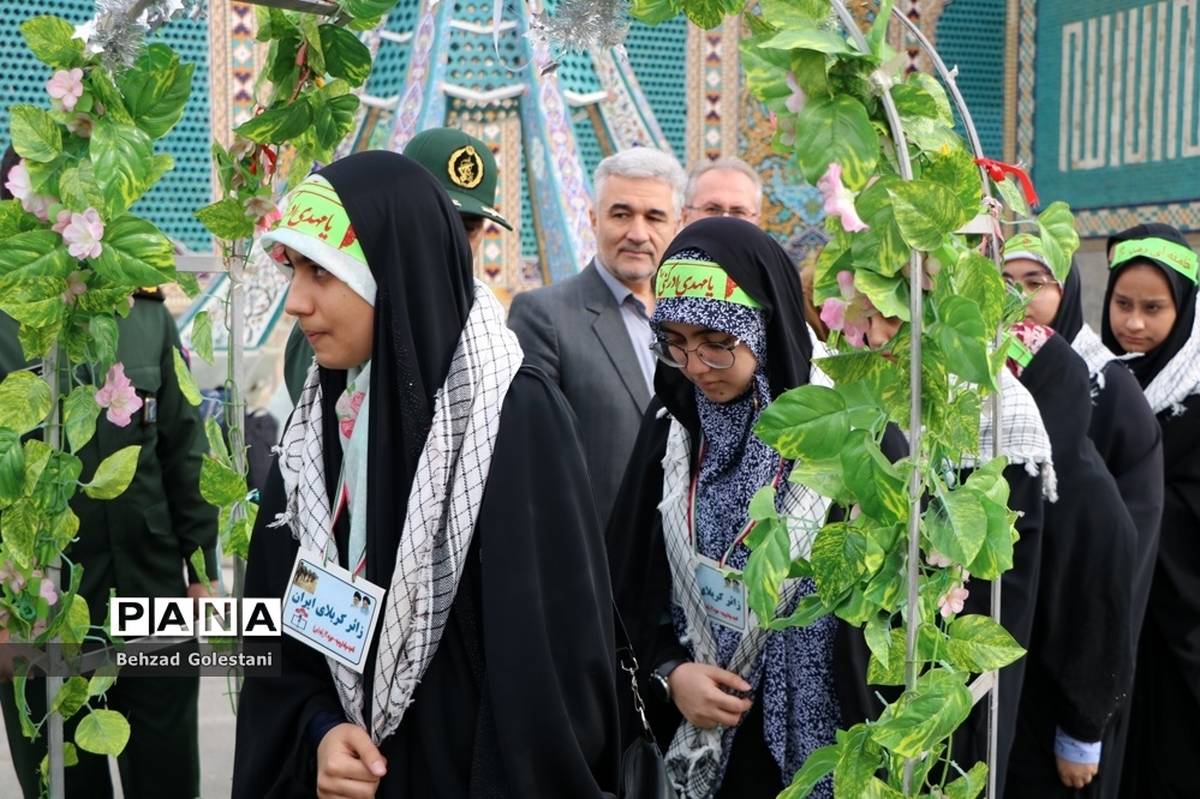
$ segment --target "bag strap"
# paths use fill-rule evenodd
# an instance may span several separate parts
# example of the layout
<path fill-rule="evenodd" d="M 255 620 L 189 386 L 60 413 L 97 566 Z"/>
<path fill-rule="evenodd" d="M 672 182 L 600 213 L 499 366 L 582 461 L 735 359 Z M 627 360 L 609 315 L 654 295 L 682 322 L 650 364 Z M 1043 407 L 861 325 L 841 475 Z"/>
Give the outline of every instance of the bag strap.
<path fill-rule="evenodd" d="M 645 705 L 640 693 L 638 685 L 638 677 L 639 665 L 634 652 L 632 642 L 614 599 L 612 603 L 612 610 L 615 630 L 617 637 L 617 657 L 619 667 L 629 675 L 630 680 L 633 703 L 642 727 L 642 734 L 645 740 L 657 744 L 645 713 Z"/>

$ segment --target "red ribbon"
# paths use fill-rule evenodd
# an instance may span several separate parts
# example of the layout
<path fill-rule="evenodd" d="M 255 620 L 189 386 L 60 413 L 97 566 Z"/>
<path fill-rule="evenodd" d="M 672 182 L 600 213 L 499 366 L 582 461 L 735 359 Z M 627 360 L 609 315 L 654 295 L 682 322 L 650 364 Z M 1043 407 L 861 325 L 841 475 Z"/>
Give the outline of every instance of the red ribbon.
<path fill-rule="evenodd" d="M 1039 200 L 1031 179 L 1023 168 L 993 159 L 985 158 L 976 158 L 975 163 L 985 169 L 989 177 L 994 181 L 999 183 L 1005 180 L 1006 175 L 1013 175 L 1019 182 L 1027 203 L 1032 207 L 1039 205 Z"/>

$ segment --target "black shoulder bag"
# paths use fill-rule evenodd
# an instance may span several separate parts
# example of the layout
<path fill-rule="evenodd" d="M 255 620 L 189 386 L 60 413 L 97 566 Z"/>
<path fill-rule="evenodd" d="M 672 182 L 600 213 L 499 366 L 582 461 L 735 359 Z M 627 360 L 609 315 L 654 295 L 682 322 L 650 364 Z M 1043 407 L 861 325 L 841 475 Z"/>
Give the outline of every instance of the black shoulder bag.
<path fill-rule="evenodd" d="M 667 771 L 663 754 L 658 746 L 645 714 L 645 707 L 639 691 L 637 676 L 639 666 L 633 651 L 632 643 L 614 602 L 613 607 L 614 623 L 619 639 L 617 651 L 618 666 L 629 675 L 634 706 L 642 728 L 637 739 L 626 748 L 622 755 L 620 768 L 619 799 L 678 799 Z"/>

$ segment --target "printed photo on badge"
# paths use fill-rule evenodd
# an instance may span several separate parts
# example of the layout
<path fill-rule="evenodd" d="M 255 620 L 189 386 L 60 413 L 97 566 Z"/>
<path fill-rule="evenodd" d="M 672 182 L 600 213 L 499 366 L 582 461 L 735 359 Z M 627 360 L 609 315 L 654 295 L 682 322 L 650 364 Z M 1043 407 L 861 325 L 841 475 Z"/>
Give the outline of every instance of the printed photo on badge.
<path fill-rule="evenodd" d="M 383 603 L 384 590 L 362 578 L 352 579 L 350 572 L 333 562 L 324 563 L 319 553 L 301 550 L 297 556 L 283 600 L 283 632 L 322 654 L 332 657 L 358 673 L 362 673 Z"/>

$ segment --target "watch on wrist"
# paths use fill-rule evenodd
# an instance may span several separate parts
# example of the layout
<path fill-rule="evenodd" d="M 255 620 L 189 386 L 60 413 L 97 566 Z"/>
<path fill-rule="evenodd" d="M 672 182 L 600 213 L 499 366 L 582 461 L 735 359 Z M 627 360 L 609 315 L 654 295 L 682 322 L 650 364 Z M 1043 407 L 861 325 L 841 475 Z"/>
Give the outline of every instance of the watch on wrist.
<path fill-rule="evenodd" d="M 653 692 L 662 701 L 668 704 L 671 700 L 671 692 L 669 682 L 669 676 L 675 669 L 685 661 L 678 659 L 665 662 L 651 671 L 650 681 Z"/>

